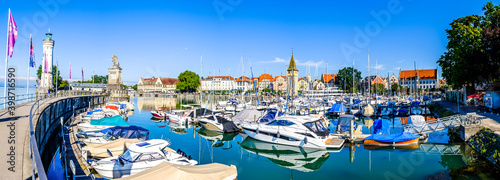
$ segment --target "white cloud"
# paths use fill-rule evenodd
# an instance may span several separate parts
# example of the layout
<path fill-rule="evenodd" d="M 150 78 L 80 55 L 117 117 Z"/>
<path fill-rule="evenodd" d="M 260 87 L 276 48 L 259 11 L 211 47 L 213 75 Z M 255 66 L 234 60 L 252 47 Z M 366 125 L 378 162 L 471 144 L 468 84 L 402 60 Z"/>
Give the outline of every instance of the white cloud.
<path fill-rule="evenodd" d="M 384 65 L 379 64 L 375 66 L 374 65 L 373 69 L 377 69 L 380 70 L 385 69 Z"/>
<path fill-rule="evenodd" d="M 272 61 L 260 61 L 256 63 L 286 63 L 285 59 L 277 57 Z"/>
<path fill-rule="evenodd" d="M 396 67 L 393 69 L 398 70 L 402 69 L 400 68 L 402 67 Z"/>
<path fill-rule="evenodd" d="M 397 63 L 401 64 L 402 62 L 403 64 L 404 60 L 399 60 L 401 61 L 397 61 Z"/>

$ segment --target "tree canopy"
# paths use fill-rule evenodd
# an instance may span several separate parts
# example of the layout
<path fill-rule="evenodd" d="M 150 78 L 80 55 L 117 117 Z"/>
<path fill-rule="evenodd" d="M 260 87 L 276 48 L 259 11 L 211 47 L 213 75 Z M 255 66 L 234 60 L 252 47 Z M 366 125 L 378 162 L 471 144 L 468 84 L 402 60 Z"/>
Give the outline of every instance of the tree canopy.
<path fill-rule="evenodd" d="M 341 85 L 343 88 L 345 82 L 345 87 L 347 92 L 351 92 L 353 87 L 353 83 L 352 79 L 353 75 L 353 68 L 351 67 L 344 67 L 344 68 L 339 70 L 337 75 L 336 78 L 336 84 Z M 356 69 L 354 69 L 354 84 L 355 90 L 359 87 L 359 83 L 361 79 L 361 72 Z"/>
<path fill-rule="evenodd" d="M 56 84 L 60 87 L 58 88 L 63 88 L 67 86 L 61 82 L 63 81 L 63 80 L 61 76 L 60 77 L 60 72 L 57 68 L 57 66 L 53 66 L 52 68 L 53 84 L 54 88 L 56 85 Z M 42 66 L 40 65 L 37 71 L 37 75 L 38 79 L 41 79 L 42 71 Z M 56 82 L 57 80 L 57 84 Z"/>
<path fill-rule="evenodd" d="M 199 75 L 191 71 L 187 70 L 179 74 L 178 79 L 179 80 L 177 86 L 176 84 L 176 89 L 183 91 L 191 92 L 196 91 L 200 84 L 200 80 Z"/>
<path fill-rule="evenodd" d="M 447 79 L 447 83 L 454 87 L 460 87 L 463 85 L 488 84 L 495 80 L 500 74 L 500 64 L 499 57 L 500 39 L 499 34 L 500 30 L 499 25 L 499 11 L 500 7 L 489 2 L 482 8 L 485 12 L 485 16 L 471 15 L 456 19 L 450 24 L 451 28 L 446 30 L 448 42 L 446 49 L 447 50 L 440 58 L 437 62 L 442 69 L 443 77 Z"/>

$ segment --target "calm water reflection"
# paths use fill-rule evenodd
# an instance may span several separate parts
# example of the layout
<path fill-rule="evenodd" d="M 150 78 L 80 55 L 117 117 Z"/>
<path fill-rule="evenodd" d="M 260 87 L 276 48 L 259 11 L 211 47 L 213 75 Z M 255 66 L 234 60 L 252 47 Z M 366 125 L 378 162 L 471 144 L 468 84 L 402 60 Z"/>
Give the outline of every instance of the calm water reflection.
<path fill-rule="evenodd" d="M 250 139 L 246 139 L 237 134 L 222 134 L 189 125 L 181 125 L 160 121 L 152 121 L 149 110 L 159 107 L 165 107 L 165 103 L 173 106 L 169 101 L 161 100 L 135 98 L 136 110 L 133 115 L 129 116 L 128 121 L 131 125 L 138 125 L 150 130 L 150 138 L 163 138 L 171 141 L 173 150 L 181 149 L 202 164 L 213 162 L 236 165 L 238 169 L 238 180 L 251 179 L 387 179 L 401 178 L 408 179 L 423 179 L 437 175 L 448 174 L 448 171 L 465 166 L 465 162 L 460 154 L 463 150 L 463 145 L 442 145 L 448 141 L 447 131 L 432 133 L 429 138 L 428 143 L 441 143 L 437 148 L 435 144 L 430 144 L 414 149 L 367 149 L 362 145 L 346 146 L 342 149 L 330 151 L 310 149 L 270 144 Z M 373 121 L 369 119 L 361 119 L 356 123 L 363 124 L 363 133 L 369 133 Z M 392 120 L 393 126 L 392 133 L 402 132 L 401 121 L 397 118 Z M 445 155 L 435 150 L 440 149 L 456 149 L 456 154 L 451 151 Z M 330 127 L 333 131 L 336 126 L 336 121 L 332 120 Z"/>

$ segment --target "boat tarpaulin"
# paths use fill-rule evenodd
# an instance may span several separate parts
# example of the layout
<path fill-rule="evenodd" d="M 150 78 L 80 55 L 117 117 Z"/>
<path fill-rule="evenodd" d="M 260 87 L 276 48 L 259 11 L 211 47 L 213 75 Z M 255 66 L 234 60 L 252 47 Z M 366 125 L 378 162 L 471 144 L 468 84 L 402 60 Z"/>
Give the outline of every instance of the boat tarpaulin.
<path fill-rule="evenodd" d="M 117 106 L 113 105 L 109 105 L 104 107 L 107 109 L 111 109 L 116 110 L 118 111 L 118 110 Z"/>
<path fill-rule="evenodd" d="M 215 163 L 200 165 L 193 166 L 172 164 L 173 163 L 162 162 L 156 166 L 133 175 L 120 179 L 123 180 L 132 180 L 130 179 L 139 180 L 166 179 L 187 180 L 196 180 L 200 179 L 209 180 L 214 180 L 225 179 L 231 177 L 236 178 L 237 174 L 237 170 L 234 165 L 228 166 L 223 164 Z"/>
<path fill-rule="evenodd" d="M 411 124 L 416 127 L 421 127 L 425 125 L 426 124 L 425 117 L 421 115 L 410 115 L 408 119 L 407 124 Z"/>
<path fill-rule="evenodd" d="M 372 105 L 369 104 L 363 108 L 363 115 L 368 116 L 370 116 L 374 114 L 374 109 Z"/>
<path fill-rule="evenodd" d="M 389 120 L 385 119 L 378 119 L 374 121 L 373 126 L 374 129 L 373 134 L 390 134 L 390 128 L 391 124 L 390 124 Z"/>
<path fill-rule="evenodd" d="M 97 126 L 129 126 L 129 125 L 121 116 L 117 115 L 115 116 L 110 117 L 106 117 L 99 119 L 91 119 L 90 121 L 90 125 Z"/>
<path fill-rule="evenodd" d="M 339 133 L 348 132 L 350 131 L 350 121 L 355 118 L 354 117 L 353 115 L 341 115 L 340 117 L 339 115 L 337 126 L 337 130 L 335 130 Z M 356 122 L 354 122 L 354 129 L 356 129 Z"/>
<path fill-rule="evenodd" d="M 260 119 L 263 115 L 263 111 L 261 111 L 254 109 L 243 109 L 237 114 L 233 117 L 231 118 L 234 123 L 237 124 L 241 124 L 252 123 Z"/>
<path fill-rule="evenodd" d="M 347 108 L 342 104 L 333 104 L 331 108 L 330 107 L 330 112 L 346 112 L 347 110 Z"/>
<path fill-rule="evenodd" d="M 85 147 L 87 150 L 89 156 L 94 157 L 101 158 L 105 158 L 110 157 L 106 150 L 108 150 L 115 156 L 122 154 L 130 145 L 142 141 L 138 139 L 128 139 L 120 138 L 113 141 L 107 143 L 101 144 L 89 144 Z"/>
<path fill-rule="evenodd" d="M 406 132 L 401 132 L 403 133 L 387 135 L 378 134 L 374 134 L 365 138 L 364 140 L 372 140 L 380 142 L 390 143 L 394 143 L 407 141 L 412 140 L 419 138 L 419 135 L 414 134 Z"/>
<path fill-rule="evenodd" d="M 217 122 L 223 125 L 223 130 L 222 130 L 224 133 L 229 132 L 235 132 L 239 131 L 239 129 L 234 123 L 234 122 L 228 120 L 223 117 L 219 116 L 216 116 L 217 120 Z"/>
<path fill-rule="evenodd" d="M 205 108 L 198 108 L 200 109 L 196 109 L 196 110 L 191 112 L 189 115 L 190 117 L 194 118 L 194 114 L 196 113 L 196 117 L 198 117 L 208 115 L 212 115 L 213 113 L 214 112 L 210 110 Z"/>
<path fill-rule="evenodd" d="M 149 130 L 146 129 L 138 126 L 114 126 L 116 127 L 107 128 L 100 131 L 101 132 L 103 133 L 112 135 L 116 137 L 131 139 L 132 138 L 146 140 L 150 139 L 149 138 Z"/>
<path fill-rule="evenodd" d="M 277 114 L 278 110 L 275 108 L 269 108 L 271 109 L 267 109 L 267 112 L 260 120 L 261 123 L 265 123 L 270 122 L 274 120 Z"/>

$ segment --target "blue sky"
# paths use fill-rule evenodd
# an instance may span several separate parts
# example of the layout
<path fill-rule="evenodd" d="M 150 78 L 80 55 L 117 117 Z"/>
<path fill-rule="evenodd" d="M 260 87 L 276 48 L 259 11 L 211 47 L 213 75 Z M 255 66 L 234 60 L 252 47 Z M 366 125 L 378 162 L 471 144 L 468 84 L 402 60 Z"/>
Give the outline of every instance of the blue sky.
<path fill-rule="evenodd" d="M 160 76 L 165 77 L 176 77 L 186 69 L 201 74 L 200 55 L 203 55 L 204 76 L 213 75 L 225 75 L 238 76 L 242 75 L 241 55 L 243 58 L 244 75 L 250 76 L 250 58 L 254 76 L 266 73 L 273 75 L 284 75 L 293 49 L 294 56 L 297 61 L 300 76 L 322 74 L 327 72 L 326 64 L 328 63 L 328 73 L 337 73 L 338 69 L 351 65 L 354 57 L 356 68 L 362 71 L 364 77 L 368 74 L 367 54 L 370 53 L 370 72 L 373 76 L 377 70 L 379 75 L 396 74 L 401 69 L 412 69 L 415 60 L 418 68 L 437 68 L 436 62 L 445 50 L 447 42 L 445 30 L 454 19 L 471 14 L 483 14 L 481 9 L 487 1 L 479 0 L 432 1 L 428 0 L 374 1 L 281 1 L 218 0 L 202 1 L 184 0 L 166 1 L 151 1 L 45 0 L 37 1 L 18 0 L 3 2 L 0 6 L 5 22 L 2 32 L 6 32 L 8 8 L 10 8 L 18 26 L 19 36 L 15 46 L 13 58 L 9 59 L 9 64 L 16 67 L 17 76 L 26 78 L 29 53 L 29 34 L 33 33 L 33 37 L 37 67 L 42 61 L 42 40 L 49 28 L 55 41 L 54 56 L 59 62 L 62 78 L 69 78 L 69 63 L 72 63 L 72 78 L 76 80 L 81 78 L 80 67 L 84 69 L 85 79 L 89 79 L 93 71 L 99 75 L 107 75 L 107 69 L 112 65 L 111 58 L 114 53 L 118 56 L 123 72 L 124 84 L 135 84 L 140 77 Z M 383 14 L 387 12 L 390 16 L 381 16 L 382 22 L 371 14 Z M 6 36 L 0 36 L 0 42 L 5 42 Z M 4 63 L 0 63 L 1 71 L 5 68 Z M 36 71 L 32 69 L 32 78 Z"/>

